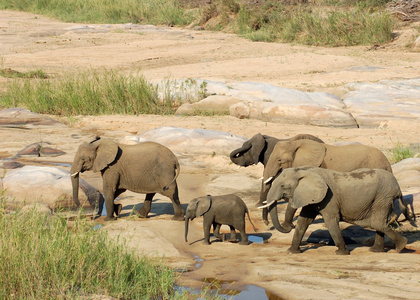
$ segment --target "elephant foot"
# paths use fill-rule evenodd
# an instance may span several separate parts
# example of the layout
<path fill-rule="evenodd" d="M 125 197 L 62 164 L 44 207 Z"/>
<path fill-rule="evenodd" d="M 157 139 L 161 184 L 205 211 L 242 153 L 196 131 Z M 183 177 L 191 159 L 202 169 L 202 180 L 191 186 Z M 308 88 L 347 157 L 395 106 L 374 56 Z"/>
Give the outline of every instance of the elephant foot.
<path fill-rule="evenodd" d="M 297 254 L 302 253 L 302 252 L 298 246 L 298 248 L 292 247 L 291 247 L 287 249 L 287 253 L 292 254 Z"/>
<path fill-rule="evenodd" d="M 105 222 L 112 221 L 114 221 L 118 219 L 115 217 L 106 216 L 104 219 Z"/>
<path fill-rule="evenodd" d="M 400 240 L 397 244 L 396 242 L 396 249 L 395 249 L 397 253 L 401 252 L 405 247 L 407 243 L 407 238 L 403 237 L 402 236 Z"/>
<path fill-rule="evenodd" d="M 283 222 L 281 225 L 281 226 L 283 230 L 280 232 L 284 233 L 288 233 L 292 231 L 291 230 L 295 228 L 294 224 L 293 223 Z"/>
<path fill-rule="evenodd" d="M 137 211 L 135 214 L 140 218 L 147 218 L 147 215 L 142 214 L 141 212 Z"/>
<path fill-rule="evenodd" d="M 247 240 L 240 240 L 242 241 L 238 244 L 243 245 L 248 245 L 249 243 L 249 241 Z"/>
<path fill-rule="evenodd" d="M 348 249 L 346 248 L 342 249 L 339 249 L 335 251 L 335 254 L 340 255 L 349 255 L 350 253 Z"/>
<path fill-rule="evenodd" d="M 203 244 L 205 245 L 209 245 L 212 244 L 208 241 L 203 241 Z"/>
<path fill-rule="evenodd" d="M 270 222 L 267 220 L 263 220 L 263 221 L 265 225 L 269 225 Z"/>
<path fill-rule="evenodd" d="M 371 252 L 385 252 L 385 249 L 382 247 L 373 246 L 368 250 Z"/>
<path fill-rule="evenodd" d="M 183 221 L 185 220 L 184 215 L 174 215 L 172 218 L 172 220 L 179 221 Z"/>

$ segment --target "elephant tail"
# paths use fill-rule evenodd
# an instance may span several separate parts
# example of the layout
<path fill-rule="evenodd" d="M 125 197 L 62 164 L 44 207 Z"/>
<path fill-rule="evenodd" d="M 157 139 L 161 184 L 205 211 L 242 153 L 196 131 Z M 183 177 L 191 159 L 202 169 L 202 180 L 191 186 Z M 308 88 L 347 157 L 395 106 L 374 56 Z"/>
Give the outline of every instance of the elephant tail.
<path fill-rule="evenodd" d="M 168 190 L 170 185 L 176 180 L 180 173 L 180 166 L 178 160 L 175 160 L 174 166 L 175 170 L 175 175 L 171 182 L 165 186 L 163 188 L 164 191 Z"/>
<path fill-rule="evenodd" d="M 252 226 L 253 226 L 254 232 L 258 232 L 258 230 L 253 223 L 250 217 L 250 215 L 248 209 L 246 209 L 246 213 L 248 217 L 248 219 Z"/>

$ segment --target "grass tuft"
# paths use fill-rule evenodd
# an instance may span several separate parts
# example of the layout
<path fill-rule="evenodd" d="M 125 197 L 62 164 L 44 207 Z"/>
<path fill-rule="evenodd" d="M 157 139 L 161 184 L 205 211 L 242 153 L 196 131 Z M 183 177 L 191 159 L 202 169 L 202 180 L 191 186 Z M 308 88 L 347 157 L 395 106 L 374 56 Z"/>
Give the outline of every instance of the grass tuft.
<path fill-rule="evenodd" d="M 42 79 L 23 79 L 17 78 L 7 84 L 6 92 L 0 95 L 1 106 L 8 107 L 23 107 L 37 113 L 49 114 L 66 116 L 83 115 L 119 114 L 173 114 L 179 104 L 171 99 L 160 99 L 158 93 L 158 87 L 146 81 L 143 77 L 132 74 L 126 75 L 114 71 L 104 70 L 99 71 L 89 70 L 76 73 L 69 73 L 56 78 Z"/>
<path fill-rule="evenodd" d="M 389 159 L 391 163 L 392 164 L 393 164 L 408 158 L 411 158 L 415 156 L 415 152 L 408 147 L 405 147 L 400 144 L 398 144 L 393 148 L 391 150 Z"/>
<path fill-rule="evenodd" d="M 167 299 L 173 293 L 174 281 L 174 274 L 172 270 L 159 262 L 143 256 L 137 256 L 122 243 L 109 240 L 105 231 L 91 229 L 91 222 L 81 219 L 76 220 L 75 226 L 69 229 L 66 220 L 59 217 L 43 216 L 34 210 L 26 213 L 20 212 L 8 215 L 1 213 L 0 218 L 0 261 L 0 299 L 69 299 L 88 298 L 93 295 L 106 295 L 121 299 Z"/>

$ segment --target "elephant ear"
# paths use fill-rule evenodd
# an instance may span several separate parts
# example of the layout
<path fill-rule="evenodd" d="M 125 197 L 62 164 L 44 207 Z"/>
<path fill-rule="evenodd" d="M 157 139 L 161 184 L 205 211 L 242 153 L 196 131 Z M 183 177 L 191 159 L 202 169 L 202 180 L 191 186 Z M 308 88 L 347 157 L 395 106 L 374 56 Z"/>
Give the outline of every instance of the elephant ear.
<path fill-rule="evenodd" d="M 252 145 L 250 151 L 252 157 L 254 161 L 254 164 L 258 164 L 260 155 L 264 148 L 266 143 L 266 141 L 264 137 L 261 133 L 258 133 L 251 138 L 250 141 Z"/>
<path fill-rule="evenodd" d="M 305 139 L 291 142 L 296 145 L 292 167 L 309 166 L 313 166 L 317 167 L 321 166 L 325 156 L 326 149 L 324 144 L 310 140 Z"/>
<path fill-rule="evenodd" d="M 96 172 L 103 170 L 115 160 L 118 153 L 119 148 L 117 144 L 114 142 L 110 140 L 104 139 L 99 140 L 94 142 L 97 143 L 96 153 L 96 157 L 93 164 L 93 171 Z"/>
<path fill-rule="evenodd" d="M 204 197 L 198 201 L 196 213 L 197 216 L 201 216 L 203 215 L 210 210 L 212 202 L 212 199 L 210 195 L 206 195 L 208 196 Z"/>
<path fill-rule="evenodd" d="M 293 198 L 291 202 L 292 207 L 297 209 L 311 204 L 315 204 L 320 202 L 324 199 L 326 195 L 328 190 L 328 186 L 322 177 L 317 173 L 306 170 L 301 170 L 303 171 L 298 171 L 298 184 L 295 189 L 293 194 Z"/>

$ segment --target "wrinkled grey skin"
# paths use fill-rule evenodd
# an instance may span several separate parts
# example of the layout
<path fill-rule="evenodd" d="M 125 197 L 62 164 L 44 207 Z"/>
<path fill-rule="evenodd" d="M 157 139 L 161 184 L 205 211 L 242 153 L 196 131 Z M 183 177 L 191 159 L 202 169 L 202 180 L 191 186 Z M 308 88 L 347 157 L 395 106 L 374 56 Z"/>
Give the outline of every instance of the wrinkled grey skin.
<path fill-rule="evenodd" d="M 375 230 L 376 234 L 374 245 L 369 249 L 374 252 L 384 252 L 384 233 L 396 244 L 396 251 L 400 252 L 406 245 L 407 239 L 389 227 L 389 223 L 396 220 L 396 216 L 393 212 L 394 200 L 398 198 L 401 210 L 408 220 L 412 221 L 412 215 L 408 213 L 406 204 L 403 199 L 399 185 L 393 174 L 385 170 L 379 169 L 361 169 L 350 172 L 338 172 L 328 169 L 310 167 L 290 168 L 283 171 L 274 181 L 267 197 L 269 203 L 274 202 L 270 207 L 270 213 L 275 224 L 275 213 L 273 208 L 279 199 L 287 198 L 292 207 L 296 209 L 302 207 L 295 230 L 291 246 L 287 253 L 301 253 L 300 246 L 304 234 L 317 215 L 321 214 L 338 250 L 336 254 L 345 255 L 350 254 L 344 242 L 339 225 L 339 220 Z"/>
<path fill-rule="evenodd" d="M 106 221 L 116 218 L 121 210 L 121 205 L 114 204 L 114 199 L 127 190 L 139 193 L 146 193 L 146 198 L 143 205 L 136 213 L 139 217 L 146 218 L 151 208 L 151 203 L 155 194 L 159 193 L 170 198 L 172 201 L 174 209 L 174 220 L 184 220 L 184 212 L 180 203 L 178 193 L 178 189 L 176 179 L 179 175 L 180 167 L 176 156 L 166 147 L 160 144 L 153 142 L 146 142 L 134 145 L 126 145 L 118 144 L 108 139 L 102 139 L 98 137 L 89 143 L 84 143 L 80 145 L 75 156 L 70 172 L 72 177 L 73 195 L 73 199 L 78 207 L 80 204 L 78 199 L 79 181 L 79 174 L 91 170 L 95 172 L 101 172 L 103 183 L 103 190 L 107 214 Z M 102 206 L 100 205 L 98 215 L 102 210 Z"/>
<path fill-rule="evenodd" d="M 342 146 L 335 146 L 316 142 L 309 140 L 297 140 L 295 141 L 281 141 L 276 144 L 268 161 L 264 169 L 263 184 L 264 192 L 267 193 L 270 187 L 272 180 L 287 168 L 306 166 L 312 166 L 344 172 L 352 171 L 361 168 L 374 168 L 387 170 L 388 172 L 392 173 L 391 165 L 383 153 L 376 148 L 359 144 L 353 144 Z M 294 226 L 292 221 L 296 211 L 289 203 L 286 210 L 284 223 L 275 228 L 281 232 L 288 233 Z"/>
<path fill-rule="evenodd" d="M 185 241 L 187 242 L 188 229 L 189 225 L 189 220 L 193 221 L 195 217 L 203 216 L 204 244 L 209 245 L 210 243 L 210 230 L 213 224 L 214 231 L 213 235 L 217 238 L 222 238 L 219 231 L 222 224 L 229 225 L 231 230 L 230 239 L 231 243 L 236 241 L 236 234 L 235 229 L 239 230 L 241 237 L 240 245 L 246 245 L 249 243 L 245 228 L 245 213 L 256 232 L 257 230 L 251 220 L 249 214 L 247 207 L 243 200 L 239 197 L 233 194 L 227 194 L 229 195 L 213 196 L 208 195 L 191 200 L 186 210 L 185 219 Z"/>
<path fill-rule="evenodd" d="M 296 140 L 307 139 L 315 141 L 320 143 L 324 143 L 323 141 L 315 136 L 308 134 L 299 134 L 289 139 L 279 139 L 259 133 L 247 141 L 239 148 L 234 150 L 230 153 L 230 157 L 231 161 L 237 165 L 245 167 L 255 164 L 262 163 L 265 167 L 276 143 L 280 141 L 292 141 Z M 260 198 L 256 206 L 261 206 L 266 199 L 267 194 L 268 190 L 266 192 L 263 185 L 262 185 L 260 194 Z M 268 224 L 268 212 L 265 208 L 263 211 L 262 217 L 265 223 Z"/>

